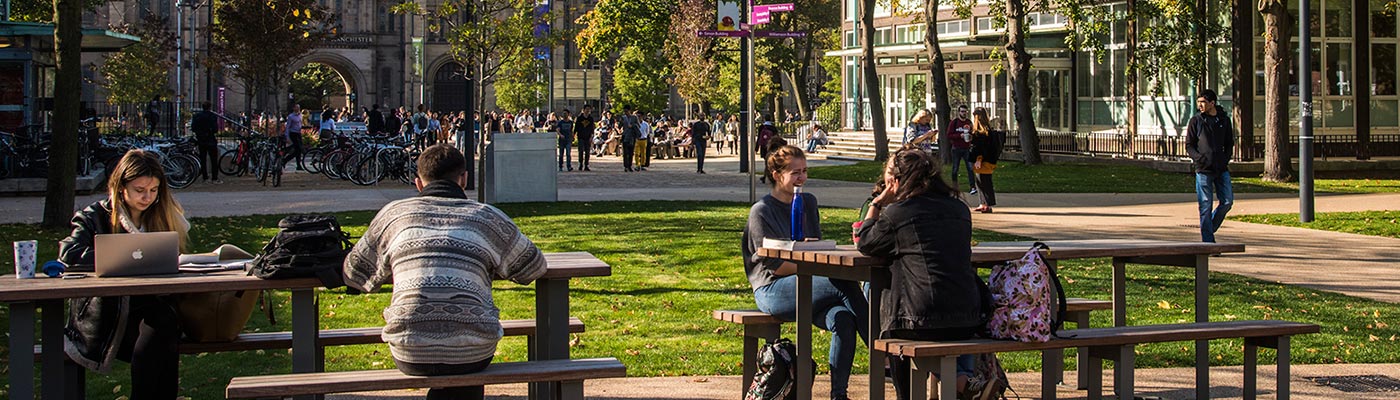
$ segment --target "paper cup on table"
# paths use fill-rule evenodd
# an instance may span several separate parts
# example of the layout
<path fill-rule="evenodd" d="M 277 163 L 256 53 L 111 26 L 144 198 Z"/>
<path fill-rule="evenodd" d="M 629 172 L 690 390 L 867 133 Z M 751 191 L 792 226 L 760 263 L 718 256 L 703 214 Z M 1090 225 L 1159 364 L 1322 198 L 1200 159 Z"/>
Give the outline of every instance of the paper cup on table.
<path fill-rule="evenodd" d="M 15 271 L 18 279 L 29 279 L 35 277 L 37 243 L 36 239 L 35 240 L 19 241 L 14 242 L 15 266 Z"/>

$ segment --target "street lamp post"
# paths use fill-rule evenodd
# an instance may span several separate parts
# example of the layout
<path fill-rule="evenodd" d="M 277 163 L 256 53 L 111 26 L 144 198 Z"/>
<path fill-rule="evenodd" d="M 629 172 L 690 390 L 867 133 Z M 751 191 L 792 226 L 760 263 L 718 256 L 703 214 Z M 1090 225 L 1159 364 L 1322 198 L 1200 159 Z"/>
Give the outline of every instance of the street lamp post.
<path fill-rule="evenodd" d="M 1312 161 L 1313 127 L 1313 115 L 1311 61 L 1311 35 L 1309 26 L 1310 12 L 1308 0 L 1299 0 L 1299 65 L 1298 69 L 1301 82 L 1299 90 L 1299 121 L 1299 185 L 1300 207 L 1299 217 L 1301 222 L 1312 222 L 1314 215 Z"/>

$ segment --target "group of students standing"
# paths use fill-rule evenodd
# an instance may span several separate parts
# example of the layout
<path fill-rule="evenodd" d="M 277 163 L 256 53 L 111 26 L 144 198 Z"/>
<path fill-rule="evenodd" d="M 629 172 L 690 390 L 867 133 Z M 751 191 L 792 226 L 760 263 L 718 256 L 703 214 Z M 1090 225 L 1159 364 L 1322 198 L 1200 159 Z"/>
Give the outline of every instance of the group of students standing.
<path fill-rule="evenodd" d="M 957 108 L 957 113 L 942 133 L 946 136 L 951 164 L 950 182 L 957 183 L 960 167 L 966 167 L 969 195 L 980 195 L 981 205 L 973 210 L 989 214 L 996 203 L 995 190 L 992 177 L 1002 152 L 1005 141 L 1006 133 L 993 127 L 986 108 L 977 108 L 969 119 L 967 105 L 962 105 Z M 903 140 L 905 144 L 932 153 L 940 132 L 932 126 L 932 113 L 927 110 L 919 110 L 911 120 L 904 132 Z"/>

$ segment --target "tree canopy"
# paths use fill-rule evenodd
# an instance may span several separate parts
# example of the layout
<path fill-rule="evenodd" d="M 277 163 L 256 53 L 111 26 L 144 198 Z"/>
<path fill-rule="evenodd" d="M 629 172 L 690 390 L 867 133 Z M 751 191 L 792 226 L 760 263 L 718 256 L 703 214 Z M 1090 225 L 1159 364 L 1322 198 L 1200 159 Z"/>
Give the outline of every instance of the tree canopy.
<path fill-rule="evenodd" d="M 108 101 L 115 103 L 142 103 L 155 96 L 166 94 L 171 70 L 175 65 L 169 54 L 175 47 L 175 36 L 169 32 L 166 18 L 151 16 L 139 25 L 118 29 L 139 37 L 141 41 L 125 48 L 118 52 L 106 54 L 104 62 L 97 71 L 102 80 L 98 83 L 108 92 Z"/>
<path fill-rule="evenodd" d="M 326 41 L 338 36 L 340 26 L 337 18 L 316 0 L 224 0 L 216 10 L 216 20 L 212 27 L 215 40 L 213 53 L 228 65 L 231 73 L 256 90 L 266 90 L 276 88 L 288 80 L 295 71 L 289 70 L 292 63 Z"/>

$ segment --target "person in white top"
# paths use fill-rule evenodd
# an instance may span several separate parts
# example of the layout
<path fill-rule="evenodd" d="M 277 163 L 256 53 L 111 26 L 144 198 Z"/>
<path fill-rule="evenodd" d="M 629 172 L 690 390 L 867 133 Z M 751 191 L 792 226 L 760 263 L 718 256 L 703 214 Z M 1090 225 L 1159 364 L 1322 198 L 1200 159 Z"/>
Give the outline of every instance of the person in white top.
<path fill-rule="evenodd" d="M 517 132 L 526 133 L 530 133 L 534 132 L 534 120 L 529 110 L 523 110 L 514 121 Z"/>
<path fill-rule="evenodd" d="M 651 125 L 646 118 L 640 118 L 639 129 L 640 133 L 637 141 L 634 147 L 634 162 L 638 170 L 645 171 L 649 164 L 650 138 L 653 130 Z"/>

